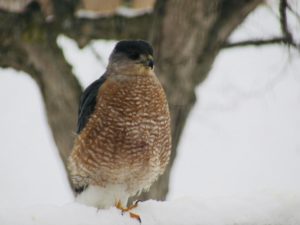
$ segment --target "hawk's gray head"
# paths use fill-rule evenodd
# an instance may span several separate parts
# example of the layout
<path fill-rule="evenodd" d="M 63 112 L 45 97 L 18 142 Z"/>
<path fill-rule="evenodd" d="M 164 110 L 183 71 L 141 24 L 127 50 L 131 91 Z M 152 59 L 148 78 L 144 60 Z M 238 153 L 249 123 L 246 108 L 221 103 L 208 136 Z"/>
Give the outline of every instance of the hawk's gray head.
<path fill-rule="evenodd" d="M 145 67 L 148 69 L 153 69 L 154 64 L 153 57 L 153 51 L 152 47 L 148 42 L 141 40 L 125 40 L 117 43 L 113 51 L 110 56 L 109 61 L 109 66 L 126 66 L 131 67 L 135 64 L 135 68 L 139 68 L 140 66 Z"/>

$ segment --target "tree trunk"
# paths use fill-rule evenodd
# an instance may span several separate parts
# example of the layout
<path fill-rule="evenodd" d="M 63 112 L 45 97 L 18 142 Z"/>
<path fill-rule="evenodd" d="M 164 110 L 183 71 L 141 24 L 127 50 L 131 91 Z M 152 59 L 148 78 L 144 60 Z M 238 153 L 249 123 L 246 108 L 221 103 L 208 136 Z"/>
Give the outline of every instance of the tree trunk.
<path fill-rule="evenodd" d="M 61 50 L 56 44 L 56 39 L 30 43 L 24 43 L 23 47 L 28 56 L 28 62 L 41 74 L 35 78 L 40 89 L 44 102 L 48 120 L 55 142 L 59 149 L 59 152 L 65 166 L 66 167 L 68 157 L 72 149 L 73 144 L 73 140 L 75 136 L 74 132 L 76 127 L 77 119 L 78 105 L 81 93 L 81 87 L 78 81 L 71 71 L 71 67 L 65 60 Z"/>
<path fill-rule="evenodd" d="M 261 0 L 247 1 L 229 1 L 209 0 L 205 1 L 189 0 L 182 1 L 176 0 L 170 0 L 166 1 L 157 1 L 155 9 L 154 21 L 152 31 L 149 38 L 154 45 L 156 62 L 156 71 L 164 87 L 167 94 L 171 114 L 172 136 L 172 152 L 170 162 L 165 172 L 151 187 L 149 191 L 136 198 L 147 199 L 152 198 L 161 200 L 165 199 L 169 189 L 169 181 L 173 164 L 176 157 L 178 144 L 187 119 L 192 108 L 196 101 L 195 92 L 196 87 L 206 78 L 216 56 L 232 31 L 237 27 L 250 12 L 254 10 Z"/>

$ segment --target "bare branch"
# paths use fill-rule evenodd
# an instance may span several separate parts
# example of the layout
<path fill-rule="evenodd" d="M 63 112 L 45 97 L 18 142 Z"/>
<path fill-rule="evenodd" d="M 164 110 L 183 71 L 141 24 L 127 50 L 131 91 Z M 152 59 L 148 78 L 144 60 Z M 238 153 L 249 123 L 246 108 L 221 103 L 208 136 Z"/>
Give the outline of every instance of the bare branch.
<path fill-rule="evenodd" d="M 98 61 L 101 63 L 102 67 L 104 67 L 105 69 L 106 65 L 105 62 L 103 58 L 97 51 L 92 43 L 90 43 L 89 47 L 92 52 Z"/>
<path fill-rule="evenodd" d="M 31 9 L 23 13 L 15 13 L 0 10 L 0 40 L 5 39 L 9 35 L 18 39 L 23 38 L 26 36 L 30 37 L 35 37 L 35 34 L 41 35 L 41 32 L 47 33 L 51 33 L 52 36 L 56 36 L 59 34 L 64 34 L 75 40 L 80 47 L 86 46 L 91 40 L 100 39 L 143 39 L 147 40 L 153 17 L 152 13 L 147 13 L 134 17 L 128 17 L 117 15 L 112 15 L 107 17 L 103 17 L 95 19 L 71 17 L 64 20 L 52 19 L 54 20 L 46 22 L 41 13 L 36 9 Z M 34 31 L 34 34 L 29 33 Z"/>
<path fill-rule="evenodd" d="M 264 45 L 281 44 L 286 44 L 294 47 L 297 48 L 299 47 L 291 40 L 284 37 L 273 37 L 275 38 L 267 39 L 258 39 L 242 41 L 230 43 L 226 43 L 221 47 L 224 48 L 240 47 L 249 46 L 260 46 Z"/>
<path fill-rule="evenodd" d="M 42 95 L 44 101 L 47 114 L 48 122 L 52 130 L 54 139 L 65 166 L 69 154 L 72 148 L 73 140 L 74 135 L 72 133 L 75 129 L 76 120 L 77 116 L 78 102 L 81 92 L 81 87 L 78 81 L 72 72 L 72 69 L 65 59 L 62 50 L 57 46 L 55 37 L 53 38 L 47 38 L 47 41 L 39 41 L 35 42 L 29 41 L 20 41 L 9 36 L 7 42 L 4 38 L 0 46 L 0 66 L 5 68 L 9 67 L 27 72 L 37 83 Z"/>
<path fill-rule="evenodd" d="M 81 48 L 88 44 L 91 40 L 96 39 L 148 39 L 148 36 L 153 17 L 151 13 L 146 13 L 135 17 L 126 17 L 118 15 L 113 15 L 108 17 L 104 17 L 95 19 L 83 18 L 75 18 L 71 23 L 66 26 L 62 27 L 61 32 L 74 39 Z"/>
<path fill-rule="evenodd" d="M 208 43 L 205 43 L 205 49 L 201 51 L 202 53 L 197 57 L 198 65 L 195 70 L 193 79 L 193 84 L 196 85 L 204 80 L 208 74 L 211 67 L 206 67 L 202 65 L 210 65 L 209 61 L 213 61 L 216 55 L 223 46 L 224 41 L 225 42 L 236 27 L 241 24 L 246 17 L 260 4 L 264 1 L 260 0 L 256 0 L 238 1 L 233 0 L 231 1 L 219 1 L 220 3 L 218 7 L 219 14 L 215 21 L 215 24 L 209 32 L 209 36 L 206 38 Z M 207 52 L 212 53 L 208 56 Z"/>
<path fill-rule="evenodd" d="M 0 48 L 0 67 L 5 68 L 13 68 L 18 71 L 23 71 L 25 72 L 32 77 L 35 81 L 39 83 L 40 73 L 29 63 L 27 63 L 28 54 L 22 49 L 18 43 L 12 41 L 12 42 L 6 45 L 1 45 Z"/>
<path fill-rule="evenodd" d="M 292 8 L 288 3 L 287 5 L 287 9 L 296 17 L 300 24 L 300 16 L 297 12 L 297 11 Z"/>
<path fill-rule="evenodd" d="M 286 0 L 280 0 L 279 6 L 280 20 L 281 29 L 284 37 L 288 40 L 291 40 L 286 44 L 289 44 L 289 42 L 294 43 L 293 38 L 288 28 L 286 14 L 287 3 Z"/>
<path fill-rule="evenodd" d="M 259 46 L 277 44 L 284 44 L 290 46 L 291 46 L 300 50 L 300 46 L 296 43 L 291 33 L 288 28 L 288 26 L 286 14 L 286 9 L 288 9 L 292 11 L 292 8 L 287 4 L 286 0 L 280 0 L 279 6 L 280 20 L 280 24 L 283 37 L 275 37 L 267 39 L 257 39 L 234 42 L 234 43 L 227 42 L 223 44 L 222 48 L 242 47 L 247 46 Z"/>
<path fill-rule="evenodd" d="M 29 3 L 33 1 L 34 0 L 9 0 L 11 1 L 4 0 L 0 0 L 0 9 L 5 10 L 12 12 L 20 12 L 24 11 Z"/>

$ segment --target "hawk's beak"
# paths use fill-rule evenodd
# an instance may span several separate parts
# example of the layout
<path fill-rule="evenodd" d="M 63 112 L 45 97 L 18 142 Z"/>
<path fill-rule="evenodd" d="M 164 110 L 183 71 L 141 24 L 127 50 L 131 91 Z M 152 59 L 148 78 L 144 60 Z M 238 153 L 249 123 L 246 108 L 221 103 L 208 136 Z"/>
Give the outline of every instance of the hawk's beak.
<path fill-rule="evenodd" d="M 147 64 L 147 66 L 151 68 L 152 70 L 154 66 L 154 63 L 153 59 L 148 59 Z"/>
<path fill-rule="evenodd" d="M 140 61 L 138 62 L 140 63 L 144 66 L 153 69 L 154 65 L 154 61 L 152 56 L 150 55 L 143 55 Z"/>

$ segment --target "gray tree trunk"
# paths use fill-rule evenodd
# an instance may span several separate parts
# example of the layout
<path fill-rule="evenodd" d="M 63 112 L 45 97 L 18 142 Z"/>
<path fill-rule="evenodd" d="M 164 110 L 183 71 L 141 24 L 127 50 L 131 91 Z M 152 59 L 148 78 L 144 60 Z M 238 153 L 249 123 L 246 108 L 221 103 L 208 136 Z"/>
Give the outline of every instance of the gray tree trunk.
<path fill-rule="evenodd" d="M 171 171 L 177 152 L 177 147 L 187 119 L 191 109 L 196 102 L 195 91 L 196 87 L 206 78 L 216 56 L 232 31 L 237 27 L 250 12 L 254 10 L 261 1 L 224 1 L 212 0 L 202 1 L 186 0 L 184 1 L 172 0 L 166 1 L 158 1 L 155 10 L 155 19 L 150 38 L 156 51 L 156 65 L 157 73 L 166 91 L 171 112 L 172 124 L 172 150 L 171 159 L 166 171 L 152 187 L 149 192 L 143 194 L 141 198 L 145 199 L 152 198 L 163 200 L 165 199 L 169 189 L 169 182 Z"/>

